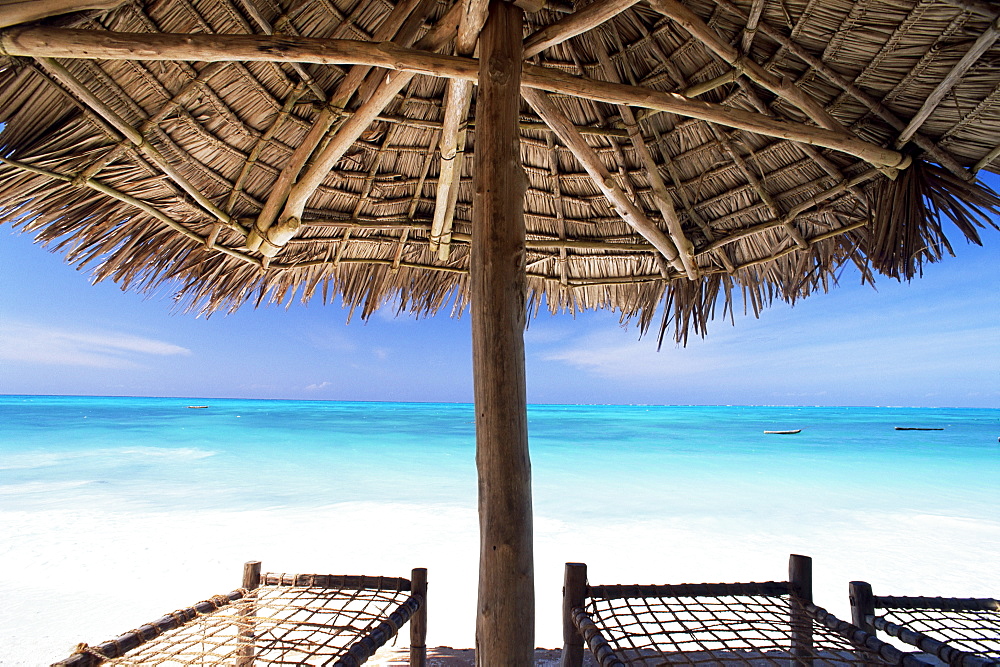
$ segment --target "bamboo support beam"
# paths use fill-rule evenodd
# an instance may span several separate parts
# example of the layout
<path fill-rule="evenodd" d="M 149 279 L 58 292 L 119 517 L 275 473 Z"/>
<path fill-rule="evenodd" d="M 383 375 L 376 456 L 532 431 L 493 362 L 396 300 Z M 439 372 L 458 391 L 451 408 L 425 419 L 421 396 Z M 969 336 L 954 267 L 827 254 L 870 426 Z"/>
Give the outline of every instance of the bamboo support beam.
<path fill-rule="evenodd" d="M 0 50 L 10 55 L 146 60 L 311 62 L 319 64 L 365 64 L 431 76 L 476 80 L 478 63 L 473 59 L 442 55 L 425 51 L 432 46 L 417 44 L 418 48 L 408 49 L 392 44 L 343 40 L 233 35 L 187 35 L 137 34 L 34 28 L 11 28 L 0 33 Z M 671 113 L 787 140 L 817 145 L 853 155 L 872 164 L 903 169 L 911 160 L 899 153 L 842 133 L 800 123 L 778 120 L 754 113 L 690 99 L 677 94 L 574 76 L 551 68 L 525 65 L 522 75 L 522 86 L 614 104 L 624 104 Z"/>
<path fill-rule="evenodd" d="M 336 164 L 382 111 L 411 80 L 415 75 L 408 72 L 396 72 L 389 75 L 368 101 L 353 116 L 340 126 L 324 149 L 316 156 L 307 170 L 290 189 L 284 207 L 278 217 L 278 222 L 268 229 L 259 248 L 263 255 L 273 257 L 290 238 L 294 236 L 301 224 L 301 218 L 307 201 L 316 191 Z"/>
<path fill-rule="evenodd" d="M 110 10 L 124 4 L 124 0 L 4 0 L 0 5 L 0 28 L 31 22 L 67 13 L 88 10 Z"/>
<path fill-rule="evenodd" d="M 766 0 L 752 0 L 751 7 L 747 21 L 743 31 L 741 42 L 741 50 L 744 55 L 748 55 L 749 53 L 762 15 Z"/>
<path fill-rule="evenodd" d="M 467 131 L 465 126 L 472 97 L 472 82 L 453 79 L 448 82 L 445 100 L 445 110 L 440 143 L 441 162 L 431 240 L 431 250 L 437 250 L 439 259 L 445 262 L 448 258 L 450 237 L 463 165 Z M 458 56 L 472 56 L 482 27 L 486 19 L 488 0 L 467 0 L 459 25 L 455 49 Z"/>
<path fill-rule="evenodd" d="M 568 120 L 542 92 L 527 88 L 522 88 L 521 95 L 535 111 L 553 130 L 562 142 L 573 154 L 590 176 L 599 189 L 612 205 L 619 216 L 645 238 L 669 261 L 676 264 L 675 268 L 683 270 L 677 250 L 668 237 L 629 199 L 593 150 L 575 130 Z"/>
<path fill-rule="evenodd" d="M 276 180 L 247 240 L 247 247 L 254 251 L 259 250 L 286 201 L 295 182 L 307 162 L 327 135 L 337 118 L 339 112 L 348 102 L 371 70 L 370 66 L 354 65 L 338 84 L 329 104 L 323 107 L 306 136 L 296 148 Z M 381 41 L 393 38 L 420 0 L 407 0 L 396 5 L 376 31 L 374 37 Z"/>
<path fill-rule="evenodd" d="M 627 276 L 591 279 L 579 278 L 569 278 L 565 286 L 574 287 L 590 285 L 607 285 L 670 280 L 681 277 L 683 273 L 674 271 L 665 277 L 662 272 L 648 275 L 635 274 Z M 458 275 L 468 275 L 468 269 L 455 266 L 425 264 L 399 261 L 396 266 L 390 259 L 342 258 L 341 264 L 364 264 L 440 272 Z M 567 241 L 565 246 L 599 250 L 609 253 L 619 251 L 620 255 L 607 254 L 608 257 L 628 258 L 632 254 L 657 252 L 650 244 L 619 244 L 579 241 Z M 737 265 L 729 263 L 722 269 L 702 269 L 702 275 L 726 274 L 734 275 L 740 270 L 774 261 L 800 250 L 798 246 L 792 245 L 775 253 Z M 868 224 L 868 220 L 861 220 L 807 239 L 811 246 L 864 227 Z M 287 263 L 274 263 L 270 265 L 271 269 L 282 271 L 332 265 L 335 261 L 331 259 L 319 259 Z M 554 249 L 560 241 L 533 241 L 529 239 L 524 243 L 527 250 Z M 544 281 L 561 280 L 550 275 L 528 273 L 526 277 Z M 717 247 L 709 246 L 696 252 L 696 256 L 700 257 L 719 252 Z M 471 243 L 471 235 L 455 233 L 453 241 Z M 755 229 L 754 234 L 776 226 L 770 224 L 762 229 Z M 427 230 L 429 225 L 412 225 Z M 728 239 L 720 239 L 725 244 Z"/>
<path fill-rule="evenodd" d="M 1000 36 L 1000 19 L 996 19 L 989 27 L 975 42 L 970 49 L 959 61 L 926 99 L 921 107 L 902 131 L 896 141 L 896 146 L 900 147 L 908 141 L 931 115 L 940 103 L 968 71 L 992 46 Z"/>
<path fill-rule="evenodd" d="M 468 127 L 468 115 L 472 93 L 472 82 L 451 79 L 448 85 L 445 114 L 440 145 L 442 163 L 435 212 L 435 228 L 432 232 L 432 250 L 435 231 L 438 236 L 438 258 L 445 262 L 448 257 L 452 230 L 463 166 Z M 456 55 L 472 57 L 488 10 L 488 0 L 468 0 L 460 22 L 456 42 Z"/>
<path fill-rule="evenodd" d="M 807 144 L 799 143 L 795 146 L 814 161 L 817 165 L 838 182 L 847 180 L 840 170 L 816 148 Z M 775 115 L 770 106 L 764 102 L 752 87 L 747 82 L 739 82 L 743 93 L 757 110 L 766 115 Z M 856 186 L 849 189 L 861 205 L 867 207 L 869 202 L 863 192 Z"/>
<path fill-rule="evenodd" d="M 327 175 L 346 152 L 403 88 L 412 80 L 414 72 L 394 72 L 386 77 L 375 89 L 365 103 L 340 126 L 320 153 L 316 155 L 305 173 L 289 188 L 282 211 L 278 216 L 278 224 L 268 229 L 266 241 L 261 244 L 260 251 L 266 256 L 274 256 L 280 249 L 297 231 L 306 202 L 319 187 Z M 450 31 L 428 33 L 419 46 L 432 50 L 439 48 L 453 36 Z M 423 3 L 429 9 L 431 3 Z"/>
<path fill-rule="evenodd" d="M 426 152 L 421 170 L 408 211 L 407 218 L 413 220 L 420 202 L 423 189 L 434 154 L 431 150 Z M 408 228 L 404 228 L 400 235 L 393 257 L 392 270 L 394 271 L 398 270 L 410 231 Z"/>
<path fill-rule="evenodd" d="M 535 32 L 524 40 L 524 57 L 529 58 L 552 46 L 563 42 L 573 37 L 588 31 L 600 25 L 634 5 L 639 0 L 596 0 L 590 4 L 568 16 Z"/>
<path fill-rule="evenodd" d="M 191 80 L 175 95 L 154 114 L 140 124 L 138 130 L 143 134 L 158 124 L 165 118 L 188 102 L 195 94 L 203 89 L 210 79 L 227 67 L 227 63 L 212 63 L 201 70 L 195 78 Z M 113 162 L 125 152 L 130 149 L 135 150 L 135 146 L 128 138 L 124 138 L 114 147 L 92 163 L 75 177 L 76 181 L 82 182 L 98 175 L 101 170 Z M 235 225 L 242 227 L 238 220 Z"/>
<path fill-rule="evenodd" d="M 474 388 L 476 416 L 477 468 L 479 477 L 480 560 L 476 636 L 476 661 L 482 667 L 529 667 L 534 664 L 534 590 L 532 510 L 527 424 L 523 333 L 525 324 L 524 188 L 527 183 L 521 165 L 518 130 L 520 73 L 523 59 L 522 46 L 523 10 L 502 0 L 493 0 L 480 39 L 479 95 L 477 105 L 477 152 L 491 159 L 476 160 L 472 255 L 470 259 Z"/>
<path fill-rule="evenodd" d="M 291 63 L 292 68 L 300 78 L 301 82 L 305 84 L 317 99 L 323 101 L 327 100 L 326 93 L 323 89 L 301 63 Z M 241 3 L 242 8 L 249 13 L 252 19 L 265 34 L 275 34 L 274 26 L 263 16 L 255 3 L 249 0 L 244 0 Z M 293 27 L 290 22 L 286 21 L 283 28 L 295 35 L 299 34 Z"/>
<path fill-rule="evenodd" d="M 1000 145 L 997 145 L 978 162 L 972 167 L 970 171 L 974 175 L 991 164 L 995 160 L 1000 156 Z"/>
<path fill-rule="evenodd" d="M 645 166 L 655 202 L 667 226 L 669 235 L 683 266 L 684 271 L 690 280 L 698 280 L 699 270 L 693 252 L 693 245 L 685 235 L 671 198 L 657 166 L 641 134 L 633 111 L 626 105 L 619 105 L 618 109 L 629 133 L 631 141 Z M 609 81 L 622 83 L 603 43 L 597 41 L 594 45 L 596 54 Z"/>
<path fill-rule="evenodd" d="M 942 0 L 947 4 L 957 8 L 978 14 L 991 20 L 995 20 L 1000 17 L 994 4 L 990 2 L 981 0 Z"/>
<path fill-rule="evenodd" d="M 727 84 L 738 80 L 740 76 L 740 71 L 734 68 L 723 74 L 706 81 L 691 85 L 683 91 L 682 96 L 690 98 L 694 98 Z"/>

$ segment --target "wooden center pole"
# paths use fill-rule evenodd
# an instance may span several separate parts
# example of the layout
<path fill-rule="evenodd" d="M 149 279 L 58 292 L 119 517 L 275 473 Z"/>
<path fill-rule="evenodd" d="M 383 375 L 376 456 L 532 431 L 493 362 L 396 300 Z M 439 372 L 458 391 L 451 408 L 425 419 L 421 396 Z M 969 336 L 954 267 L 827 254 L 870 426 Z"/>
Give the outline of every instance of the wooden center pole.
<path fill-rule="evenodd" d="M 534 606 L 530 464 L 528 448 L 523 334 L 525 323 L 525 240 L 523 214 L 525 178 L 521 165 L 518 129 L 523 27 L 523 10 L 502 0 L 491 0 L 488 17 L 481 33 L 479 83 L 476 118 L 473 230 L 471 257 L 472 329 L 481 548 L 476 637 L 477 665 L 493 667 L 528 667 L 533 664 Z"/>

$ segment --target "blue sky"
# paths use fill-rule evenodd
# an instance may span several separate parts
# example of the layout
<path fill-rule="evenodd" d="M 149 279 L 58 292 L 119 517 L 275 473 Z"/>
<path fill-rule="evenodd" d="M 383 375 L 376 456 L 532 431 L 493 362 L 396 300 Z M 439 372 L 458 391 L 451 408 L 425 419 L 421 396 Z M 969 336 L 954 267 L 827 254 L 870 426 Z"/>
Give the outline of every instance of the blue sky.
<path fill-rule="evenodd" d="M 531 322 L 525 338 L 530 403 L 876 405 L 1000 407 L 1000 232 L 984 231 L 985 248 L 956 244 L 957 256 L 926 268 L 924 278 L 902 285 L 888 279 L 878 280 L 878 291 L 862 285 L 856 271 L 846 269 L 837 288 L 792 306 L 775 305 L 756 319 L 751 315 L 712 324 L 707 339 L 692 339 L 684 349 L 667 342 L 658 353 L 654 334 L 640 339 L 635 328 L 622 329 L 614 312 L 553 316 L 543 314 Z M 295 304 L 288 309 L 272 307 L 204 318 L 174 311 L 170 300 L 121 291 L 113 282 L 92 284 L 88 275 L 65 264 L 64 260 L 4 225 L 0 235 L 0 393 L 470 402 L 472 398 L 470 328 L 469 316 L 456 320 L 443 315 L 421 320 L 379 312 L 368 322 L 346 322 L 346 312 L 337 306 Z"/>

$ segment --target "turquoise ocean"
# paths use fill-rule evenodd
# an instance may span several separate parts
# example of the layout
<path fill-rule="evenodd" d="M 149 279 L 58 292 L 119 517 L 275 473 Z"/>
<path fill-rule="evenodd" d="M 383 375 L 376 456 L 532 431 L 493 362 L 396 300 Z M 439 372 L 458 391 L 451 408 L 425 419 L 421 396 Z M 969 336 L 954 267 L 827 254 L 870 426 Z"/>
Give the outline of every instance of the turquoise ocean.
<path fill-rule="evenodd" d="M 475 592 L 476 494 L 474 412 L 471 405 L 172 398 L 0 396 L 0 551 L 0 663 L 45 665 L 78 640 L 95 642 L 108 637 L 76 634 L 121 632 L 159 613 L 236 586 L 241 560 L 261 558 L 268 569 L 405 575 L 410 566 L 428 565 L 432 584 L 431 643 L 472 645 L 471 618 Z M 638 583 L 781 578 L 788 552 L 807 553 L 815 558 L 817 602 L 844 616 L 847 580 L 867 579 L 887 594 L 1000 595 L 1000 409 L 821 407 L 534 405 L 529 407 L 539 598 L 538 644 L 558 645 L 558 595 L 563 561 L 588 561 L 592 583 Z M 137 600 L 133 613 L 119 613 L 122 599 Z M 802 429 L 796 435 L 764 435 L 765 430 Z M 94 617 L 82 626 L 74 621 L 82 614 Z"/>

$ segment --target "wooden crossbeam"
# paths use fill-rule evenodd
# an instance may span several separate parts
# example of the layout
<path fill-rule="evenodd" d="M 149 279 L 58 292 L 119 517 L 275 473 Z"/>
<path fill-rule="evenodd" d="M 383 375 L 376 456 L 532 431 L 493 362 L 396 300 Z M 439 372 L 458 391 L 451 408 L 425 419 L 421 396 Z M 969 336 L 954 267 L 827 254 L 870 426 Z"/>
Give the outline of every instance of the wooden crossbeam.
<path fill-rule="evenodd" d="M 981 170 L 988 166 L 1000 156 L 1000 145 L 996 145 L 991 151 L 972 167 L 971 172 L 976 175 Z"/>
<path fill-rule="evenodd" d="M 139 60 L 311 62 L 321 64 L 365 64 L 419 74 L 476 81 L 479 63 L 474 59 L 443 55 L 419 49 L 409 49 L 389 43 L 375 43 L 362 41 L 239 35 L 205 35 L 133 34 L 96 31 L 16 27 L 0 33 L 0 51 L 12 55 Z M 769 136 L 823 146 L 853 155 L 874 165 L 903 168 L 911 161 L 899 153 L 845 134 L 805 124 L 773 119 L 754 113 L 689 99 L 677 94 L 574 76 L 552 68 L 524 65 L 522 87 L 544 90 L 615 104 L 626 104 L 708 121 Z"/>

